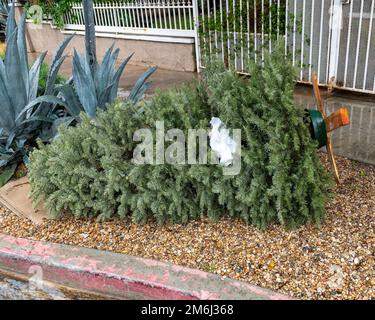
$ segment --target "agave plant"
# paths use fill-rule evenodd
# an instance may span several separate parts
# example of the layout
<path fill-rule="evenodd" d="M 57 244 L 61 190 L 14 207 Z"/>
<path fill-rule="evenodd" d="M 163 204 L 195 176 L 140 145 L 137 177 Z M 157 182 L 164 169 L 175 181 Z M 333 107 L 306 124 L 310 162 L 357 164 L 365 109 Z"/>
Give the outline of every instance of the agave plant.
<path fill-rule="evenodd" d="M 65 106 L 71 117 L 78 121 L 80 112 L 85 112 L 91 117 L 95 117 L 98 108 L 104 109 L 117 98 L 120 77 L 123 73 L 126 66 L 133 54 L 127 57 L 116 70 L 116 63 L 118 58 L 119 52 L 118 48 L 114 50 L 114 44 L 107 50 L 101 64 L 98 63 L 96 56 L 96 45 L 95 28 L 92 4 L 92 0 L 83 0 L 84 9 L 85 29 L 85 43 L 86 51 L 84 55 L 81 55 L 74 49 L 72 78 L 73 88 L 70 83 L 60 87 L 59 99 L 55 99 L 55 102 Z M 136 103 L 141 98 L 151 83 L 145 81 L 155 72 L 156 68 L 152 67 L 147 70 L 136 82 L 128 98 Z M 44 97 L 51 101 L 54 97 Z M 70 122 L 70 118 L 66 118 Z"/>
<path fill-rule="evenodd" d="M 68 84 L 64 86 L 60 87 L 60 94 L 64 101 L 62 104 L 66 105 L 69 112 L 73 117 L 78 117 L 80 112 L 84 111 L 91 117 L 96 117 L 97 108 L 104 108 L 116 100 L 117 96 L 120 78 L 127 64 L 132 56 L 132 54 L 122 62 L 120 66 L 116 69 L 116 63 L 119 52 L 119 49 L 113 50 L 114 44 L 107 51 L 100 65 L 96 60 L 93 66 L 89 66 L 89 55 L 82 56 L 74 49 L 73 62 L 73 79 L 74 88 Z M 145 82 L 157 68 L 149 68 L 137 81 L 132 90 L 128 98 L 135 102 L 139 100 L 150 85 L 150 82 Z"/>
<path fill-rule="evenodd" d="M 25 34 L 25 14 L 21 17 L 19 26 L 17 27 L 14 17 L 14 5 L 10 10 L 6 28 L 7 40 L 7 44 L 4 61 L 0 58 L 0 167 L 1 171 L 0 178 L 0 185 L 5 183 L 13 174 L 17 164 L 21 161 L 27 162 L 27 147 L 37 138 L 52 132 L 51 128 L 60 118 L 59 110 L 54 103 L 54 100 L 43 99 L 36 103 L 40 70 L 42 64 L 47 52 L 42 53 L 29 68 Z M 51 96 L 55 88 L 55 82 L 59 69 L 65 58 L 62 54 L 72 37 L 68 36 L 60 45 L 55 53 L 47 79 L 45 93 L 46 96 Z M 27 108 L 28 105 L 34 105 L 30 108 Z"/>

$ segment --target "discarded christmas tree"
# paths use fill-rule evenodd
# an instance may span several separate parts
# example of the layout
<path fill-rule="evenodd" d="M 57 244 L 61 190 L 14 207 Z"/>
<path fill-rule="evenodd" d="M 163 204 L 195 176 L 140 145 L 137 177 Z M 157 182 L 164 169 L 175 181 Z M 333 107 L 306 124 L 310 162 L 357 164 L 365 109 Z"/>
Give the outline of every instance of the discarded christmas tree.
<path fill-rule="evenodd" d="M 61 128 L 59 139 L 47 146 L 43 146 L 32 154 L 32 163 L 29 176 L 34 200 L 44 199 L 48 208 L 57 215 L 64 210 L 77 216 L 98 216 L 102 218 L 130 216 L 137 222 L 145 222 L 152 217 L 160 223 L 167 221 L 184 222 L 204 216 L 214 219 L 224 216 L 239 217 L 261 229 L 277 222 L 287 228 L 293 228 L 308 223 L 319 224 L 325 215 L 324 205 L 330 185 L 330 178 L 320 163 L 316 150 L 317 144 L 310 136 L 309 130 L 303 121 L 303 113 L 294 106 L 293 93 L 295 82 L 295 71 L 280 49 L 265 57 L 264 65 L 251 63 L 250 68 L 252 76 L 248 79 L 242 79 L 234 72 L 225 70 L 221 64 L 213 63 L 206 71 L 202 81 L 175 90 L 157 93 L 151 100 L 140 104 L 130 102 L 117 104 L 99 113 L 95 119 L 84 116 L 82 122 L 75 128 Z M 143 128 L 155 128 L 155 121 L 164 121 L 165 129 L 178 128 L 188 137 L 188 129 L 208 128 L 212 117 L 219 117 L 228 128 L 241 129 L 241 169 L 238 175 L 224 175 L 221 166 L 211 164 L 157 165 L 150 164 L 138 165 L 132 163 L 134 149 L 139 142 L 133 141 L 134 131 Z M 172 142 L 165 141 L 165 149 Z"/>

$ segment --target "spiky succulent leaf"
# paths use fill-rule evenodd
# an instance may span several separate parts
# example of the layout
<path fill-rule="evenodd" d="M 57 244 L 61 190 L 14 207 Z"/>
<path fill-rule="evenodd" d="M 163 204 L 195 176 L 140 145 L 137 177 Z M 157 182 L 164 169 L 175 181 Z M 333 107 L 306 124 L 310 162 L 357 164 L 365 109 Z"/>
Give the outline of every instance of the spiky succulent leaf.
<path fill-rule="evenodd" d="M 94 79 L 96 88 L 96 92 L 100 95 L 100 94 L 110 83 L 111 78 L 111 74 L 113 71 L 114 67 L 114 63 L 112 57 L 112 51 L 114 46 L 114 42 L 111 47 L 106 50 L 101 66 L 98 63 L 94 73 Z"/>
<path fill-rule="evenodd" d="M 69 84 L 65 84 L 67 85 L 60 86 L 59 89 L 59 93 L 63 98 L 66 105 L 66 108 L 69 114 L 74 117 L 78 117 L 80 113 L 80 112 L 85 111 L 84 110 L 75 92 L 73 87 Z"/>
<path fill-rule="evenodd" d="M 63 53 L 66 48 L 72 39 L 75 35 L 76 34 L 72 34 L 72 35 L 66 37 L 59 45 L 53 56 L 49 74 L 47 80 L 46 86 L 45 95 L 49 95 L 52 94 L 52 93 L 55 83 L 57 75 L 58 72 L 64 59 L 62 59 Z"/>
<path fill-rule="evenodd" d="M 17 165 L 16 163 L 5 167 L 0 175 L 0 187 L 4 186 L 11 178 L 14 174 L 15 171 L 17 167 Z"/>
<path fill-rule="evenodd" d="M 129 55 L 121 64 L 114 75 L 112 80 L 113 82 L 112 90 L 111 91 L 110 98 L 109 98 L 111 103 L 117 98 L 119 83 L 120 78 L 123 73 L 126 66 L 134 54 L 135 53 L 133 53 Z"/>
<path fill-rule="evenodd" d="M 12 107 L 12 103 L 9 97 L 7 88 L 6 83 L 6 76 L 5 67 L 2 60 L 0 58 L 0 102 L 1 100 L 0 109 L 0 128 L 3 130 L 1 131 L 6 130 L 8 133 L 15 125 L 15 115 L 14 111 Z"/>
<path fill-rule="evenodd" d="M 25 13 L 21 16 L 20 21 L 18 26 L 17 35 L 17 43 L 18 51 L 20 62 L 20 68 L 22 73 L 22 77 L 24 84 L 26 92 L 26 96 L 29 96 L 29 82 L 28 75 L 29 71 L 28 64 L 28 58 L 26 42 L 25 29 L 26 16 Z"/>
<path fill-rule="evenodd" d="M 75 49 L 73 59 L 73 79 L 75 88 L 80 101 L 86 113 L 91 117 L 96 117 L 96 109 L 98 105 L 98 102 L 96 94 L 96 90 L 90 67 L 86 59 L 80 56 Z"/>
<path fill-rule="evenodd" d="M 24 107 L 27 103 L 27 97 L 26 93 L 25 82 L 23 78 L 24 73 L 21 65 L 17 43 L 17 27 L 13 33 L 8 40 L 5 57 L 6 88 L 9 93 L 9 97 L 12 103 L 13 111 L 15 115 L 19 113 Z"/>
<path fill-rule="evenodd" d="M 68 105 L 61 99 L 55 96 L 49 95 L 45 95 L 37 98 L 32 101 L 25 106 L 23 110 L 19 113 L 16 119 L 18 121 L 23 118 L 25 114 L 29 113 L 31 117 L 32 116 L 40 113 L 38 109 L 41 108 L 41 103 L 45 102 L 51 105 L 58 104 L 68 108 Z M 32 111 L 34 107 L 39 105 L 39 107 L 36 112 L 30 113 L 30 111 L 31 109 Z"/>
<path fill-rule="evenodd" d="M 32 101 L 36 98 L 38 89 L 39 77 L 40 73 L 40 69 L 43 62 L 47 53 L 48 52 L 44 52 L 37 58 L 30 69 L 28 74 L 29 92 L 28 101 Z"/>
<path fill-rule="evenodd" d="M 133 88 L 128 98 L 129 99 L 135 102 L 136 102 L 141 98 L 144 93 L 145 89 L 144 87 L 147 80 L 156 70 L 156 67 L 151 67 L 138 79 Z"/>

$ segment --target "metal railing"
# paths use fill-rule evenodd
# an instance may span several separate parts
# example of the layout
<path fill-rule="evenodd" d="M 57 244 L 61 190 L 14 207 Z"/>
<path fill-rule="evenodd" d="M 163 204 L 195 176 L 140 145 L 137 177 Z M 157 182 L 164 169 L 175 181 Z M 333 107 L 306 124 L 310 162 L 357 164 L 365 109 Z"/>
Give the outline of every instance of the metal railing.
<path fill-rule="evenodd" d="M 194 37 L 195 33 L 193 5 L 192 0 L 129 0 L 131 1 L 97 2 L 94 5 L 94 16 L 97 32 L 126 33 L 171 36 Z M 76 4 L 65 16 L 65 29 L 72 30 L 84 30 L 84 23 L 83 8 L 81 4 Z"/>
<path fill-rule="evenodd" d="M 247 59 L 263 59 L 265 49 L 272 51 L 277 41 L 281 39 L 285 42 L 285 50 L 289 52 L 294 66 L 299 67 L 299 81 L 305 83 L 311 83 L 312 73 L 317 73 L 320 84 L 327 85 L 360 92 L 375 93 L 375 40 L 373 36 L 374 24 L 374 10 L 375 0 L 219 0 L 199 0 L 199 36 L 200 56 L 198 60 L 200 67 L 204 67 L 205 58 L 213 54 L 221 58 L 227 66 L 235 68 L 238 72 L 247 73 Z"/>
<path fill-rule="evenodd" d="M 247 59 L 262 60 L 267 49 L 272 51 L 277 41 L 284 40 L 285 50 L 289 52 L 294 66 L 299 67 L 298 81 L 311 84 L 312 73 L 316 72 L 320 84 L 369 93 L 375 93 L 375 39 L 373 40 L 375 0 L 193 0 L 119 0 L 111 2 L 95 2 L 94 7 L 94 15 L 97 32 L 122 34 L 161 36 L 187 38 L 195 38 L 195 43 L 198 69 L 204 67 L 205 58 L 214 54 L 222 59 L 226 65 L 235 68 L 238 72 L 247 73 Z M 77 3 L 65 16 L 65 30 L 84 30 L 83 6 Z"/>

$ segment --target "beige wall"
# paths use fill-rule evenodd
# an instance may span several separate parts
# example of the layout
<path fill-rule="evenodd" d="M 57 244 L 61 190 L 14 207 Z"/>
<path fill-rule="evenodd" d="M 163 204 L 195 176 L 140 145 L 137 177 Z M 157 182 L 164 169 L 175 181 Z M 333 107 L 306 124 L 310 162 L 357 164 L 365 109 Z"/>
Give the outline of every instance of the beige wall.
<path fill-rule="evenodd" d="M 124 39 L 115 39 L 117 38 L 105 36 L 107 37 L 97 36 L 97 51 L 98 59 L 101 60 L 107 48 L 115 41 L 116 47 L 120 48 L 119 58 L 123 59 L 133 52 L 135 53 L 129 63 L 135 65 L 155 65 L 163 69 L 182 71 L 195 71 L 196 67 L 194 49 L 194 43 L 179 43 Z M 53 27 L 48 23 L 44 23 L 39 25 L 27 22 L 27 39 L 30 52 L 43 52 L 47 50 L 52 55 L 57 45 L 68 35 Z M 66 51 L 68 54 L 72 54 L 74 48 L 81 52 L 84 50 L 84 36 L 81 34 L 76 34 Z M 18 7 L 18 17 L 22 8 Z"/>

